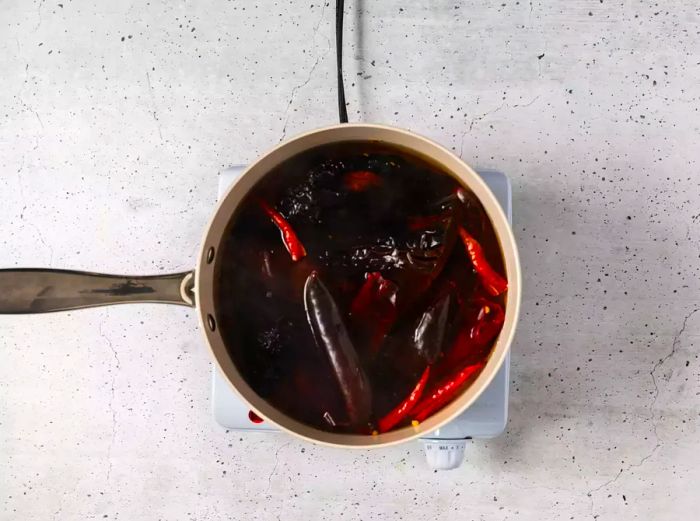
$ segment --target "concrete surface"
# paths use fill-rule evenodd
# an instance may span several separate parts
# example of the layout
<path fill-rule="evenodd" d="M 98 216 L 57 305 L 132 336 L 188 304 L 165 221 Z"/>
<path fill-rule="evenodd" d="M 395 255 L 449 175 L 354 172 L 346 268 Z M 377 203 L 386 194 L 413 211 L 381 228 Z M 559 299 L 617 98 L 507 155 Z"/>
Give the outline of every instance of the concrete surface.
<path fill-rule="evenodd" d="M 695 0 L 450 1 L 347 1 L 347 85 L 350 119 L 395 124 L 419 131 L 454 149 L 472 164 L 504 170 L 514 179 L 516 228 L 525 275 L 524 313 L 513 351 L 511 417 L 505 436 L 468 446 L 468 464 L 450 473 L 429 473 L 418 444 L 374 452 L 331 451 L 280 435 L 238 435 L 214 425 L 209 408 L 209 360 L 191 310 L 165 306 L 125 306 L 51 315 L 0 318 L 0 518 L 4 520 L 89 519 L 157 520 L 280 519 L 695 519 L 700 503 L 699 335 L 700 331 L 700 189 L 699 160 L 700 11 Z M 229 164 L 251 160 L 287 135 L 336 121 L 332 34 L 334 5 L 264 1 L 116 2 L 6 0 L 0 3 L 0 191 L 0 265 L 65 267 L 112 272 L 146 273 L 190 268 L 216 195 L 216 173 Z"/>

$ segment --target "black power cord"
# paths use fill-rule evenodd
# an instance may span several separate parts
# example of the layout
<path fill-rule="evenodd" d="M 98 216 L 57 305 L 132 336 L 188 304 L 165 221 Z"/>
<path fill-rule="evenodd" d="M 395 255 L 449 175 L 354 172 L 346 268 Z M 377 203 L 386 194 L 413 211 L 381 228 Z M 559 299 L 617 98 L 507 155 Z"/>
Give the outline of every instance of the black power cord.
<path fill-rule="evenodd" d="M 337 68 L 338 98 L 339 119 L 341 123 L 347 123 L 348 121 L 342 70 L 342 52 L 343 30 L 343 20 L 344 0 L 336 0 L 336 46 Z"/>

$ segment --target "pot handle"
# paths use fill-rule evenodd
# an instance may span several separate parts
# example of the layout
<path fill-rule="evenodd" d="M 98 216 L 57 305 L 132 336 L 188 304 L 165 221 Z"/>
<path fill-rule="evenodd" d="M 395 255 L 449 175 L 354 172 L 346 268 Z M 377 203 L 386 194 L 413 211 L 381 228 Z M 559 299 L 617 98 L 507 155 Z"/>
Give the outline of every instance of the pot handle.
<path fill-rule="evenodd" d="M 38 269 L 1 269 L 0 274 L 0 314 L 24 314 L 60 311 L 122 303 L 165 303 L 194 306 L 194 271 L 154 276 L 130 276 L 110 275 L 64 270 Z"/>

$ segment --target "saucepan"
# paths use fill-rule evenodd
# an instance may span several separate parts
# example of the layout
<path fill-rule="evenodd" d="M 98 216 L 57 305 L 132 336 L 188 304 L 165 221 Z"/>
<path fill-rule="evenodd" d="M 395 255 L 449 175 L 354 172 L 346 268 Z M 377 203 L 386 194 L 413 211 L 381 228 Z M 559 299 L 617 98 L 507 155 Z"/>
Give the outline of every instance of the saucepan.
<path fill-rule="evenodd" d="M 312 131 L 287 140 L 263 155 L 247 168 L 220 201 L 204 234 L 196 269 L 187 272 L 152 276 L 123 276 L 50 269 L 0 269 L 0 314 L 42 313 L 122 303 L 167 303 L 196 307 L 202 331 L 216 363 L 228 382 L 246 404 L 260 416 L 292 434 L 313 442 L 342 447 L 377 447 L 386 446 L 424 436 L 452 420 L 472 404 L 493 379 L 504 360 L 512 341 L 518 318 L 521 293 L 521 274 L 516 244 L 506 217 L 495 197 L 473 169 L 448 150 L 428 139 L 406 130 L 373 124 L 341 124 Z M 227 226 L 247 194 L 255 184 L 282 162 L 310 148 L 339 142 L 374 140 L 408 149 L 440 165 L 480 200 L 493 226 L 502 251 L 509 287 L 505 311 L 505 322 L 483 371 L 453 402 L 420 424 L 373 436 L 326 432 L 295 420 L 276 409 L 255 393 L 242 376 L 231 357 L 218 327 L 219 313 L 214 298 L 222 259 L 219 251 Z"/>

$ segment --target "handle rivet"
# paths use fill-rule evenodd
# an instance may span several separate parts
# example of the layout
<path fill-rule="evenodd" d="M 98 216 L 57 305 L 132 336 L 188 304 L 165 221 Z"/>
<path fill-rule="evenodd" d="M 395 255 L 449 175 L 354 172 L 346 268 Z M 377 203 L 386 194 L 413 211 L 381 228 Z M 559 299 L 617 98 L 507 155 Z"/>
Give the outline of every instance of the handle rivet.
<path fill-rule="evenodd" d="M 216 324 L 214 318 L 211 314 L 207 314 L 207 323 L 211 331 L 214 332 L 216 329 Z"/>
<path fill-rule="evenodd" d="M 207 264 L 211 264 L 211 263 L 214 259 L 215 251 L 214 247 L 211 247 L 207 250 L 206 259 Z"/>

